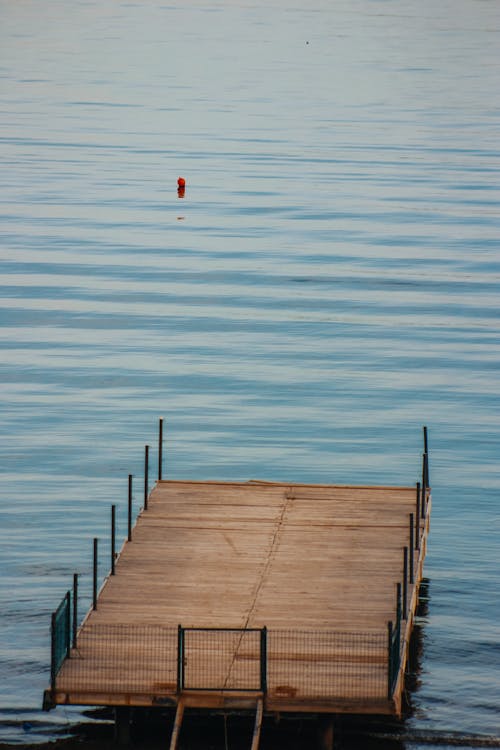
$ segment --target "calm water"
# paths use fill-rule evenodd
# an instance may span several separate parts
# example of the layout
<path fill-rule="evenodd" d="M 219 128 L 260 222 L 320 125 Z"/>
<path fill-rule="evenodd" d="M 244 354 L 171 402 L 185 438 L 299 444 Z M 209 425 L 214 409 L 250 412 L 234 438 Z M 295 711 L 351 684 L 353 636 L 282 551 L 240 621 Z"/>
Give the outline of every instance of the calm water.
<path fill-rule="evenodd" d="M 434 511 L 426 574 L 430 580 L 430 603 L 423 629 L 423 652 L 405 748 L 418 747 L 417 736 L 445 737 L 500 736 L 499 514 L 500 494 L 500 187 L 500 5 L 494 0 L 312 0 L 309 4 L 280 0 L 150 2 L 0 0 L 0 253 L 1 267 L 0 574 L 0 740 L 39 741 L 79 716 L 62 708 L 46 716 L 38 709 L 49 678 L 49 616 L 77 572 L 82 574 L 82 609 L 89 604 L 92 536 L 108 537 L 109 504 L 118 503 L 123 535 L 128 472 L 138 475 L 134 505 L 140 507 L 143 445 L 154 442 L 160 414 L 167 424 L 167 471 L 173 478 L 268 479 L 315 482 L 412 484 L 419 478 L 423 423 L 429 426 Z M 185 198 L 177 197 L 177 176 L 187 178 Z"/>

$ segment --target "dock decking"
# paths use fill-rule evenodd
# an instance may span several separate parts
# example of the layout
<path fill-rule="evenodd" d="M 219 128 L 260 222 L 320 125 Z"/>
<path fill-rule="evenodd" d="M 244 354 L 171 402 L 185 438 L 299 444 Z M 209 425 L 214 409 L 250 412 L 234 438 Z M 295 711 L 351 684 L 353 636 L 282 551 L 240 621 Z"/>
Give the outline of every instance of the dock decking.
<path fill-rule="evenodd" d="M 265 711 L 400 714 L 404 668 L 426 548 L 430 511 L 430 491 L 424 487 L 367 487 L 250 482 L 203 482 L 158 480 L 116 562 L 114 574 L 108 576 L 72 647 L 69 643 L 69 612 L 65 612 L 66 652 L 54 665 L 50 701 L 54 704 L 150 706 L 155 705 L 218 708 L 255 706 L 258 699 Z"/>

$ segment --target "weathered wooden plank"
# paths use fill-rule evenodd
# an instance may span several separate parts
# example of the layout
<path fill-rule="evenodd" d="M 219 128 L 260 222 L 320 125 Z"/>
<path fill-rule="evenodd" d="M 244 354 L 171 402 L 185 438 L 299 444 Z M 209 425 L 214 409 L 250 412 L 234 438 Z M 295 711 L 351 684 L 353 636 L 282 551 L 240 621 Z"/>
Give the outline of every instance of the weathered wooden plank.
<path fill-rule="evenodd" d="M 78 649 L 64 665 L 58 678 L 56 701 L 89 703 L 88 695 L 107 695 L 106 704 L 148 705 L 158 700 L 177 700 L 177 627 L 269 627 L 267 708 L 298 710 L 390 713 L 398 710 L 398 699 L 387 700 L 386 621 L 395 620 L 396 584 L 403 576 L 403 547 L 409 544 L 409 514 L 415 511 L 415 489 L 260 483 L 182 482 L 160 481 L 149 497 L 148 510 L 140 513 L 130 541 L 125 544 L 116 563 L 116 575 L 108 577 L 100 593 L 97 610 L 89 614 L 79 634 Z M 190 680 L 222 689 L 186 698 L 186 705 L 224 705 L 229 699 L 222 687 L 260 679 L 259 653 L 236 635 L 229 649 L 216 656 L 221 644 L 202 633 L 190 645 L 184 665 Z M 419 584 L 426 544 L 423 537 L 420 550 L 415 552 L 415 582 Z M 411 617 L 416 587 L 408 586 L 407 598 Z M 425 535 L 428 530 L 428 518 L 419 526 Z M 409 624 L 403 634 L 403 645 L 409 636 Z"/>

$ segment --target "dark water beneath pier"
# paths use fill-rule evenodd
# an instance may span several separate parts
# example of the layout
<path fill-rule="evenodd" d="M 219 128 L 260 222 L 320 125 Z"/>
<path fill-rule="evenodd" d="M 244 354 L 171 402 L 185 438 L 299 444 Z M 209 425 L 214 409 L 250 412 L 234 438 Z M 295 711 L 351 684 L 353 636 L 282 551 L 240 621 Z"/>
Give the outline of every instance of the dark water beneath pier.
<path fill-rule="evenodd" d="M 82 609 L 89 605 L 92 537 L 107 538 L 110 503 L 120 505 L 120 534 L 125 532 L 127 473 L 142 476 L 143 444 L 155 442 L 157 417 L 166 418 L 167 473 L 174 478 L 267 479 L 312 482 L 412 484 L 419 479 L 423 423 L 429 427 L 434 516 L 426 567 L 430 600 L 422 631 L 422 655 L 403 747 L 470 743 L 477 734 L 494 743 L 500 732 L 500 604 L 499 600 L 500 414 L 500 4 L 487 0 L 399 1 L 382 0 L 206 2 L 0 1 L 0 675 L 0 741 L 41 741 L 80 718 L 76 710 L 39 711 L 49 674 L 49 616 L 78 571 L 81 575 Z M 187 180 L 185 198 L 177 197 L 177 176 Z M 133 505 L 138 511 L 142 493 L 136 488 Z"/>

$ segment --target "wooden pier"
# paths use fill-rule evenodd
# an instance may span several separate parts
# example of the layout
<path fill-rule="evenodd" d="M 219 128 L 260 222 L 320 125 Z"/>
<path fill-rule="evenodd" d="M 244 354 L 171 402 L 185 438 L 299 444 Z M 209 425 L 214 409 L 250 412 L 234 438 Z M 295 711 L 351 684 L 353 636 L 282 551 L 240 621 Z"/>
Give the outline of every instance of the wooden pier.
<path fill-rule="evenodd" d="M 405 664 L 429 532 L 430 497 L 425 456 L 422 482 L 412 487 L 346 486 L 259 482 L 205 482 L 157 480 L 119 555 L 112 552 L 111 570 L 80 628 L 71 627 L 71 594 L 53 617 L 53 658 L 51 688 L 46 695 L 46 705 L 170 706 L 178 712 L 171 744 L 174 748 L 184 708 L 251 709 L 257 712 L 256 734 L 264 713 L 401 714 Z"/>

